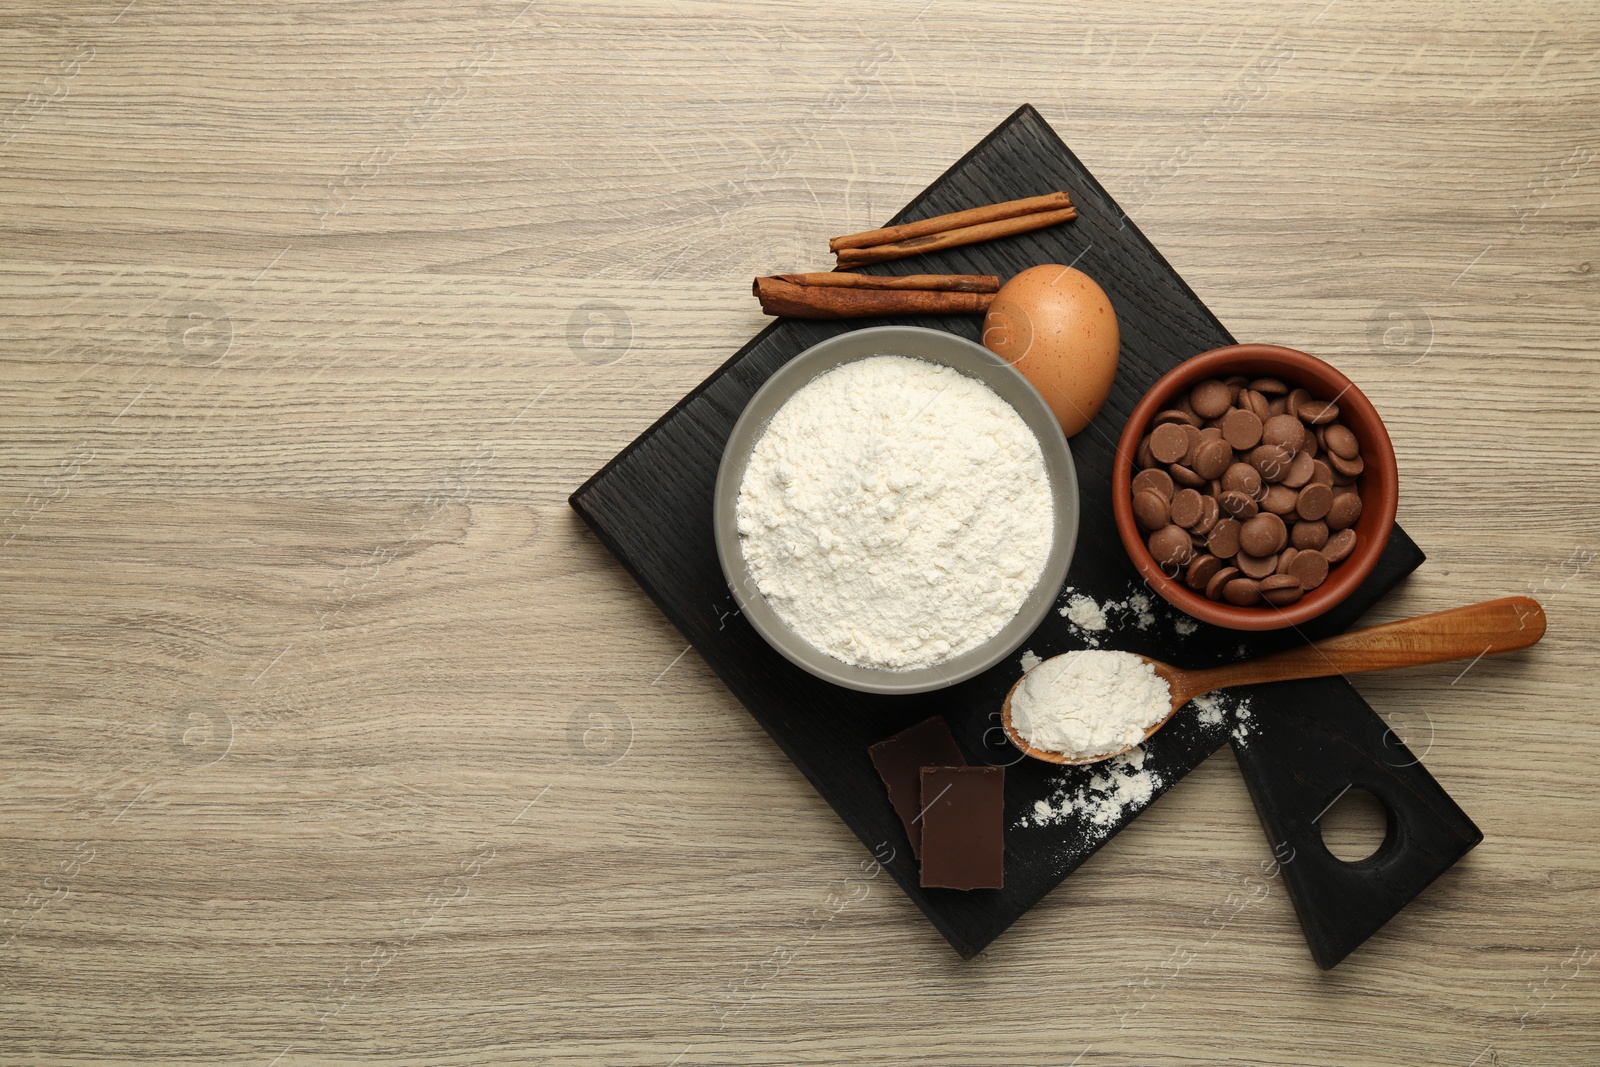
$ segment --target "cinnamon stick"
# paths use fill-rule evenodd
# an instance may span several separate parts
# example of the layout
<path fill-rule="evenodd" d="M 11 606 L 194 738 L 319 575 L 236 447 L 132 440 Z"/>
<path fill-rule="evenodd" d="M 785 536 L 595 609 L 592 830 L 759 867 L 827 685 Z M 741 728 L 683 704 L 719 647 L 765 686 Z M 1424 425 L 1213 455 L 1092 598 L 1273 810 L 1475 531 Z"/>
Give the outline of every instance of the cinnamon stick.
<path fill-rule="evenodd" d="M 985 224 L 1023 215 L 1069 208 L 1073 206 L 1068 194 L 1062 191 L 1040 196 L 1015 200 L 964 210 L 914 222 L 872 230 L 830 239 L 829 246 L 830 251 L 899 243 L 931 234 Z"/>
<path fill-rule="evenodd" d="M 887 315 L 948 314 L 979 314 L 987 311 L 994 298 L 994 293 L 927 289 L 883 289 L 825 285 L 798 285 L 779 277 L 763 277 L 754 279 L 753 291 L 760 301 L 763 312 L 769 315 L 811 319 L 839 319 Z"/>
<path fill-rule="evenodd" d="M 777 275 L 779 279 L 798 285 L 887 290 L 939 290 L 965 292 L 994 293 L 1000 289 L 1000 278 L 990 275 L 922 275 L 878 276 L 835 271 L 827 272 Z"/>
<path fill-rule="evenodd" d="M 893 243 L 838 250 L 837 260 L 839 267 L 852 267 L 901 258 L 917 254 L 981 242 L 1043 228 L 1077 218 L 1076 208 L 1068 207 L 1063 209 L 1025 214 L 991 222 L 938 232 Z"/>

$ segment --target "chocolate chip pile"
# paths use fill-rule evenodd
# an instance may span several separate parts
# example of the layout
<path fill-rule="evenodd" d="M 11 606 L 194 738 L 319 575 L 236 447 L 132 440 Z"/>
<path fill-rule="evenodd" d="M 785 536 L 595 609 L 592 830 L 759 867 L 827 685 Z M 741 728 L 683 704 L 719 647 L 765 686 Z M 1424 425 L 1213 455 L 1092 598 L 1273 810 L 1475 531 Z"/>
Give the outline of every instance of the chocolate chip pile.
<path fill-rule="evenodd" d="M 1159 413 L 1137 449 L 1138 472 L 1132 480 L 1133 512 L 1162 571 L 1211 598 L 1239 606 L 1291 604 L 1322 584 L 1332 567 L 1348 557 L 1357 543 L 1353 527 L 1362 512 L 1358 481 L 1364 466 L 1356 436 L 1340 422 L 1338 405 L 1272 378 L 1235 377 L 1201 381 L 1172 408 Z"/>

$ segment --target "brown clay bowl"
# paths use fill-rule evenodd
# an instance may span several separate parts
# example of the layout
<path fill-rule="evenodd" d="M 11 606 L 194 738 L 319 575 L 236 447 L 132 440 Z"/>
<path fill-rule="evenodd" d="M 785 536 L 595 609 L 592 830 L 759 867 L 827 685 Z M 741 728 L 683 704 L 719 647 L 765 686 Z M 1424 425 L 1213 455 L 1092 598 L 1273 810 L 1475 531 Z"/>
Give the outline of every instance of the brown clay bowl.
<path fill-rule="evenodd" d="M 1398 500 L 1398 472 L 1392 444 L 1377 410 L 1351 381 L 1332 366 L 1304 352 L 1270 344 L 1242 344 L 1216 349 L 1189 359 L 1157 381 L 1132 412 L 1121 436 L 1112 471 L 1112 504 L 1119 535 L 1137 570 L 1158 595 L 1192 617 L 1226 628 L 1256 631 L 1279 629 L 1301 624 L 1326 612 L 1350 595 L 1372 572 L 1387 545 L 1395 519 Z M 1244 607 L 1211 600 L 1184 584 L 1181 573 L 1171 578 L 1151 555 L 1133 516 L 1130 492 L 1136 448 L 1155 417 L 1200 381 L 1238 374 L 1279 378 L 1291 387 L 1304 387 L 1318 400 L 1337 400 L 1341 421 L 1357 437 L 1365 467 L 1358 484 L 1363 510 L 1355 526 L 1357 544 L 1351 555 L 1331 569 L 1325 582 L 1289 606 L 1259 605 Z"/>

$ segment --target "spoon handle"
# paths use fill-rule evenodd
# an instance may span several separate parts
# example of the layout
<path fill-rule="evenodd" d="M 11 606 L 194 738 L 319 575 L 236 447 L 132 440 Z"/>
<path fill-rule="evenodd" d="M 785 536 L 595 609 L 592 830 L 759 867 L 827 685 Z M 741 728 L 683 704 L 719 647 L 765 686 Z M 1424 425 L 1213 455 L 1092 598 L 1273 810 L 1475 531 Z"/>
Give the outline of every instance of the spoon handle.
<path fill-rule="evenodd" d="M 1538 602 L 1528 597 L 1514 596 L 1456 608 L 1350 632 L 1243 663 L 1192 673 L 1196 694 L 1225 686 L 1358 673 L 1446 661 L 1526 648 L 1539 640 L 1546 630 L 1546 616 Z"/>

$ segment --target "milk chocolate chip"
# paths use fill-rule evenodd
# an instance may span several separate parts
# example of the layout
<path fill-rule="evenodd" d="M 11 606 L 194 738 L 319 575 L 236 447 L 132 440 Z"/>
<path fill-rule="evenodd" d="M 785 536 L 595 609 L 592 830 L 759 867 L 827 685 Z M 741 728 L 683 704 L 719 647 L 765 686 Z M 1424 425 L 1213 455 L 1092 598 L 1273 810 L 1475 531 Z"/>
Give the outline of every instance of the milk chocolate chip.
<path fill-rule="evenodd" d="M 1309 392 L 1302 388 L 1295 388 L 1288 393 L 1286 399 L 1286 413 L 1298 418 L 1300 406 L 1312 398 Z"/>
<path fill-rule="evenodd" d="M 1196 451 L 1205 439 L 1200 429 L 1192 425 L 1185 425 L 1183 428 L 1188 440 L 1187 448 L 1181 462 L 1186 466 L 1193 468 Z"/>
<path fill-rule="evenodd" d="M 1275 445 L 1292 452 L 1300 448 L 1304 440 L 1304 424 L 1297 418 L 1288 414 L 1274 416 L 1264 424 L 1261 436 L 1262 444 Z"/>
<path fill-rule="evenodd" d="M 1322 552 L 1313 549 L 1298 552 L 1289 566 L 1287 573 L 1296 578 L 1306 591 L 1312 590 L 1321 585 L 1328 576 L 1329 568 L 1329 560 Z"/>
<path fill-rule="evenodd" d="M 1238 606 L 1250 606 L 1258 602 L 1260 598 L 1260 590 L 1258 582 L 1246 577 L 1238 577 L 1227 582 L 1223 589 L 1223 597 L 1231 604 Z"/>
<path fill-rule="evenodd" d="M 1336 564 L 1344 560 L 1353 551 L 1358 538 L 1352 529 L 1345 529 L 1331 536 L 1321 551 L 1330 564 Z"/>
<path fill-rule="evenodd" d="M 1261 502 L 1262 510 L 1283 517 L 1289 516 L 1296 511 L 1298 495 L 1294 490 L 1281 484 L 1269 486 L 1265 495 Z"/>
<path fill-rule="evenodd" d="M 1330 423 L 1338 418 L 1339 410 L 1335 403 L 1315 400 L 1303 403 L 1299 405 L 1299 416 L 1303 421 L 1315 425 Z"/>
<path fill-rule="evenodd" d="M 1329 532 L 1326 522 L 1320 521 L 1300 521 L 1295 523 L 1291 533 L 1291 543 L 1298 549 L 1321 549 L 1329 540 Z"/>
<path fill-rule="evenodd" d="M 1286 606 L 1300 599 L 1304 591 L 1300 581 L 1292 575 L 1271 575 L 1260 582 L 1260 595 L 1267 603 L 1278 606 Z"/>
<path fill-rule="evenodd" d="M 1198 488 L 1206 485 L 1206 480 L 1200 477 L 1191 469 L 1180 463 L 1172 463 L 1167 468 L 1174 481 L 1183 486 L 1193 488 Z"/>
<path fill-rule="evenodd" d="M 1282 480 L 1281 484 L 1291 489 L 1299 489 L 1308 483 L 1312 477 L 1315 461 L 1312 454 L 1308 449 L 1297 452 L 1290 462 L 1288 471 Z"/>
<path fill-rule="evenodd" d="M 1254 413 L 1263 424 L 1273 415 L 1270 403 L 1264 395 L 1252 389 L 1242 390 L 1241 397 L 1245 403 L 1240 405 L 1246 407 Z"/>
<path fill-rule="evenodd" d="M 1207 537 L 1207 548 L 1210 553 L 1226 561 L 1237 555 L 1240 549 L 1240 535 L 1241 525 L 1237 520 L 1230 518 L 1220 518 Z"/>
<path fill-rule="evenodd" d="M 1188 532 L 1176 525 L 1167 525 L 1151 534 L 1148 543 L 1151 554 L 1164 570 L 1175 574 L 1175 569 L 1186 565 L 1195 553 Z"/>
<path fill-rule="evenodd" d="M 1334 495 L 1326 516 L 1327 525 L 1331 530 L 1341 531 L 1352 525 L 1358 520 L 1362 510 L 1362 503 L 1359 494 L 1355 492 L 1348 492 Z"/>
<path fill-rule="evenodd" d="M 1322 450 L 1322 446 L 1312 427 L 1304 424 L 1300 450 L 1313 455 Z"/>
<path fill-rule="evenodd" d="M 1226 490 L 1217 498 L 1221 510 L 1234 518 L 1242 521 L 1255 517 L 1259 510 L 1258 506 L 1254 499 L 1239 490 Z"/>
<path fill-rule="evenodd" d="M 1224 472 L 1221 478 L 1222 488 L 1226 491 L 1237 491 L 1252 499 L 1258 498 L 1262 491 L 1262 479 L 1259 471 L 1251 463 L 1237 462 L 1229 466 Z"/>
<path fill-rule="evenodd" d="M 1222 600 L 1224 587 L 1241 573 L 1236 567 L 1228 566 L 1220 569 L 1208 582 L 1205 589 L 1206 596 L 1212 600 Z"/>
<path fill-rule="evenodd" d="M 1188 439 L 1182 428 L 1182 424 L 1164 423 L 1153 429 L 1151 437 L 1151 453 L 1157 461 L 1164 463 L 1174 463 L 1184 456 L 1188 447 Z"/>
<path fill-rule="evenodd" d="M 1287 450 L 1277 445 L 1264 444 L 1251 451 L 1249 462 L 1258 472 L 1265 482 L 1272 483 L 1280 481 L 1288 472 L 1291 455 Z"/>
<path fill-rule="evenodd" d="M 1165 500 L 1170 500 L 1174 493 L 1174 485 L 1170 475 L 1158 468 L 1150 468 L 1142 471 L 1132 479 L 1132 491 L 1135 495 L 1146 490 L 1153 490 Z"/>
<path fill-rule="evenodd" d="M 1275 570 L 1277 561 L 1276 554 L 1257 556 L 1241 551 L 1234 561 L 1245 576 L 1254 579 L 1260 579 L 1271 575 Z"/>
<path fill-rule="evenodd" d="M 1170 518 L 1168 501 L 1155 491 L 1146 489 L 1140 492 L 1133 498 L 1133 513 L 1138 524 L 1147 531 L 1156 531 L 1169 524 Z"/>
<path fill-rule="evenodd" d="M 1262 557 L 1276 554 L 1287 542 L 1287 531 L 1281 518 L 1269 512 L 1260 514 L 1244 523 L 1240 532 L 1240 542 L 1243 552 Z M 1249 568 L 1239 564 L 1249 574 Z"/>
<path fill-rule="evenodd" d="M 1333 492 L 1330 487 L 1314 483 L 1304 487 L 1298 495 L 1295 508 L 1301 519 L 1313 521 L 1323 519 L 1328 513 L 1333 500 Z"/>
<path fill-rule="evenodd" d="M 1204 440 L 1195 452 L 1193 468 L 1198 475 L 1208 480 L 1220 477 L 1232 463 L 1233 451 L 1228 442 L 1220 438 Z"/>
<path fill-rule="evenodd" d="M 1188 566 L 1185 579 L 1186 583 L 1191 589 L 1200 590 L 1206 589 L 1210 581 L 1222 568 L 1222 563 L 1214 556 L 1208 553 L 1197 556 Z"/>
<path fill-rule="evenodd" d="M 1205 419 L 1218 418 L 1227 412 L 1232 405 L 1233 392 L 1223 381 L 1212 379 L 1198 384 L 1189 395 L 1190 403 L 1195 413 Z"/>
<path fill-rule="evenodd" d="M 1155 425 L 1166 423 L 1171 423 L 1179 425 L 1199 425 L 1200 421 L 1195 414 L 1177 409 L 1169 409 L 1158 413 L 1154 420 Z"/>
<path fill-rule="evenodd" d="M 1328 456 L 1328 461 L 1334 472 L 1353 478 L 1360 475 L 1364 468 L 1364 461 L 1359 455 L 1349 458 L 1342 457 L 1335 452 L 1329 451 Z"/>
<path fill-rule="evenodd" d="M 1243 451 L 1253 448 L 1260 442 L 1263 430 L 1262 420 L 1253 412 L 1249 410 L 1236 408 L 1225 415 L 1221 421 L 1221 427 L 1224 437 L 1232 448 Z"/>
<path fill-rule="evenodd" d="M 1354 459 L 1359 453 L 1359 447 L 1355 435 L 1341 424 L 1334 423 L 1327 426 L 1323 432 L 1323 438 L 1327 448 L 1330 452 L 1344 459 Z"/>
<path fill-rule="evenodd" d="M 1191 527 L 1200 519 L 1202 508 L 1200 495 L 1194 488 L 1185 488 L 1174 494 L 1170 509 L 1170 519 L 1172 523 L 1185 528 Z"/>

